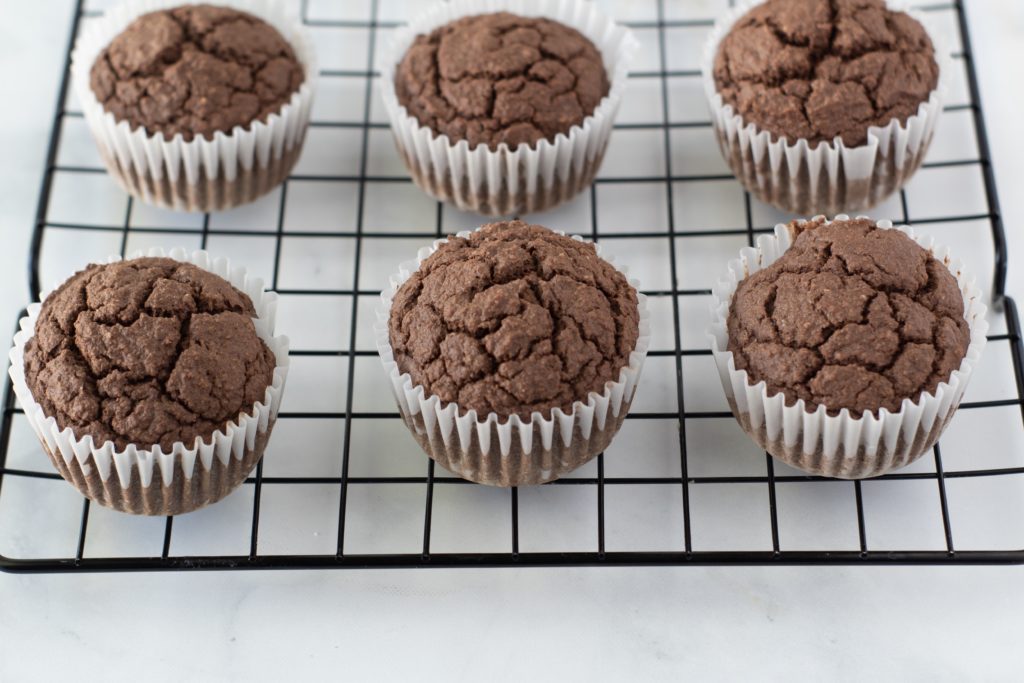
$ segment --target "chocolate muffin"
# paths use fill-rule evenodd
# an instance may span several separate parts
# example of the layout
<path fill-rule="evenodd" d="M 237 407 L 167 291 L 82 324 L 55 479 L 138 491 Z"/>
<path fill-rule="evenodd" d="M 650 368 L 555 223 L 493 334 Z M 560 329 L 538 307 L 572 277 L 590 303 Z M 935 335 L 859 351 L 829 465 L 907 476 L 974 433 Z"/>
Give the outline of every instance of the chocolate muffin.
<path fill-rule="evenodd" d="M 772 133 L 773 139 L 783 137 L 792 142 L 803 138 L 813 147 L 838 137 L 849 147 L 866 144 L 868 127 L 885 125 L 894 118 L 904 124 L 937 86 L 939 70 L 932 43 L 922 25 L 905 13 L 888 10 L 883 0 L 771 0 L 754 8 L 732 27 L 721 43 L 714 64 L 714 79 L 721 97 L 745 119 Z"/>
<path fill-rule="evenodd" d="M 252 319 L 256 314 L 251 300 L 219 276 L 167 258 L 142 258 L 106 265 L 93 265 L 69 279 L 44 301 L 33 338 L 26 344 L 26 379 L 35 399 L 62 428 L 71 428 L 79 439 L 89 435 L 99 444 L 111 440 L 120 451 L 130 443 L 144 450 L 156 445 L 169 452 L 176 441 L 191 445 L 197 438 L 208 442 L 214 432 L 262 399 L 272 380 L 276 360 L 267 345 L 257 336 Z"/>
<path fill-rule="evenodd" d="M 889 221 L 853 220 L 842 214 L 831 223 L 822 217 L 775 226 L 775 234 L 761 237 L 753 251 L 744 249 L 712 293 L 711 349 L 730 408 L 744 431 L 764 450 L 787 464 L 810 474 L 846 479 L 874 477 L 911 464 L 931 449 L 955 414 L 985 345 L 987 325 L 984 298 L 963 266 L 944 249 L 906 229 L 893 229 Z"/>
<path fill-rule="evenodd" d="M 922 392 L 932 392 L 960 366 L 970 340 L 961 291 L 949 269 L 902 232 L 879 228 L 869 219 L 841 220 L 826 224 L 820 219 L 802 225 L 790 224 L 799 234 L 790 248 L 778 261 L 743 280 L 734 294 L 728 318 L 729 344 L 737 368 L 748 372 L 750 383 L 766 382 L 770 396 L 782 392 L 789 406 L 802 399 L 808 413 L 823 405 L 833 416 L 846 408 L 854 418 L 883 408 L 897 413 L 904 399 L 916 400 Z"/>
<path fill-rule="evenodd" d="M 511 221 L 489 224 L 465 238 L 453 238 L 441 246 L 399 290 L 393 302 L 389 324 L 392 345 L 400 370 L 445 403 L 457 403 L 462 411 L 475 410 L 479 416 L 494 412 L 504 421 L 513 414 L 527 421 L 534 410 L 547 417 L 556 406 L 569 413 L 573 401 L 584 400 L 591 391 L 601 393 L 606 382 L 614 381 L 634 348 L 640 331 L 636 292 L 620 272 L 597 255 L 593 245 L 572 239 L 540 226 Z"/>
<path fill-rule="evenodd" d="M 315 74 L 313 50 L 303 29 L 277 2 L 260 6 L 260 16 L 228 7 L 199 4 L 149 11 L 149 4 L 133 2 L 98 19 L 77 43 L 72 58 L 72 78 L 86 120 L 112 177 L 130 194 L 146 202 L 177 210 L 206 212 L 229 209 L 264 195 L 285 180 L 299 157 L 310 115 Z M 140 12 L 126 27 L 123 21 Z"/>
<path fill-rule="evenodd" d="M 407 374 L 413 386 L 422 388 L 424 399 L 440 401 L 439 410 L 453 410 L 456 417 L 472 416 L 487 428 L 512 425 L 530 431 L 567 419 L 571 431 L 576 406 L 590 402 L 594 394 L 607 394 L 609 386 L 621 382 L 623 372 L 638 372 L 634 352 L 646 349 L 638 295 L 622 273 L 598 255 L 594 245 L 519 221 L 491 223 L 464 237 L 454 237 L 441 244 L 396 291 L 387 318 L 388 346 L 398 374 Z M 413 431 L 427 452 L 444 466 L 478 482 L 506 485 L 550 480 L 590 459 L 606 446 L 624 416 L 633 392 L 626 394 L 624 407 L 592 434 L 531 449 L 512 439 L 513 456 L 502 457 L 497 448 L 481 447 L 474 434 L 470 442 L 448 445 L 415 422 Z"/>
<path fill-rule="evenodd" d="M 382 93 L 398 148 L 417 186 L 438 199 L 452 202 L 460 209 L 488 215 L 515 215 L 546 210 L 578 194 L 591 183 L 600 166 L 626 82 L 636 43 L 626 28 L 619 27 L 586 0 L 568 0 L 559 7 L 566 24 L 541 16 L 521 16 L 504 11 L 469 16 L 456 4 L 437 2 L 421 19 L 395 32 L 394 53 L 385 59 L 382 76 L 391 86 Z"/>
<path fill-rule="evenodd" d="M 161 134 L 168 140 L 179 134 L 188 142 L 198 135 L 212 141 L 215 132 L 229 133 L 237 125 L 247 130 L 255 121 L 266 122 L 270 114 L 279 112 L 305 80 L 304 71 L 291 46 L 276 29 L 256 16 L 230 8 L 207 5 L 189 5 L 148 13 L 135 20 L 102 51 L 91 68 L 90 86 L 96 97 L 117 121 L 128 121 L 133 129 L 143 127 L 150 135 Z"/>
<path fill-rule="evenodd" d="M 417 37 L 396 69 L 395 87 L 399 103 L 423 125 L 455 142 L 466 139 L 471 149 L 483 144 L 495 151 L 503 142 L 513 149 L 522 143 L 533 147 L 541 138 L 553 142 L 557 134 L 566 134 L 591 114 L 610 89 L 601 54 L 590 40 L 576 30 L 550 19 L 499 12 L 462 18 Z"/>
<path fill-rule="evenodd" d="M 141 258 L 105 265 L 92 265 L 73 276 L 45 299 L 24 349 L 24 381 L 31 398 L 61 431 L 70 429 L 76 441 L 91 439 L 93 449 L 149 451 L 158 447 L 165 455 L 199 447 L 199 443 L 216 446 L 218 437 L 237 429 L 245 415 L 253 416 L 275 382 L 276 357 L 254 328 L 256 310 L 250 297 L 219 276 L 188 263 L 162 258 Z M 190 474 L 180 471 L 170 484 L 143 486 L 137 472 L 128 486 L 115 477 L 103 482 L 99 466 L 75 468 L 47 447 L 52 460 L 64 476 L 92 499 L 119 509 L 150 514 L 176 514 L 194 509 L 226 495 L 246 477 L 261 457 L 273 420 L 241 457 L 227 466 L 216 460 L 211 472 Z"/>
<path fill-rule="evenodd" d="M 782 210 L 804 215 L 833 214 L 871 207 L 899 188 L 918 169 L 931 138 L 935 120 L 941 111 L 939 87 L 940 67 L 934 43 L 923 25 L 906 13 L 890 9 L 884 0 L 767 0 L 740 16 L 705 54 L 705 78 L 715 126 L 728 162 L 747 190 Z M 755 137 L 760 132 L 766 133 L 774 153 L 768 154 Z M 895 126 L 911 127 L 912 134 L 901 137 L 891 134 Z M 822 144 L 829 146 L 827 155 L 809 155 Z"/>

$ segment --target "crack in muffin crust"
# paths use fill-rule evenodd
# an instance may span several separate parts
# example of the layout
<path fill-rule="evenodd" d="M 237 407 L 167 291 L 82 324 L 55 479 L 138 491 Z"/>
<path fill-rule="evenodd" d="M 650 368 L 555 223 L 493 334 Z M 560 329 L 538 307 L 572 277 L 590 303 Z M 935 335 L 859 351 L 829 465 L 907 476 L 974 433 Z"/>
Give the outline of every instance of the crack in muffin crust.
<path fill-rule="evenodd" d="M 888 10 L 884 0 L 769 0 L 746 13 L 722 40 L 715 58 L 713 75 L 718 93 L 744 119 L 771 133 L 774 140 L 783 136 L 791 143 L 804 138 L 814 147 L 839 136 L 848 147 L 866 144 L 868 127 L 887 125 L 893 118 L 905 123 L 937 86 L 939 70 L 931 40 L 921 24 L 907 14 Z"/>
<path fill-rule="evenodd" d="M 191 446 L 197 437 L 208 443 L 213 433 L 261 400 L 272 382 L 276 359 L 256 333 L 252 318 L 257 314 L 249 297 L 220 277 L 189 264 L 166 258 L 142 258 L 106 265 L 92 265 L 72 277 L 46 299 L 25 350 L 25 378 L 34 399 L 61 429 L 70 427 L 79 440 L 89 434 L 98 445 L 111 440 L 119 450 L 130 444 L 146 449 L 158 444 L 167 452 L 177 440 Z"/>
<path fill-rule="evenodd" d="M 790 224 L 800 232 L 787 252 L 773 264 L 742 280 L 733 296 L 728 317 L 728 350 L 733 353 L 737 369 L 747 370 L 750 384 L 766 381 L 770 396 L 782 392 L 788 406 L 803 398 L 810 413 L 823 404 L 832 415 L 847 407 L 854 417 L 884 408 L 896 413 L 903 399 L 931 392 L 960 366 L 969 344 L 969 329 L 963 314 L 964 301 L 956 280 L 946 267 L 908 237 L 896 230 L 878 228 L 873 221 L 862 219 L 838 221 L 826 225 L 823 218 L 802 225 Z"/>
<path fill-rule="evenodd" d="M 620 370 L 627 365 L 640 333 L 637 294 L 621 272 L 597 255 L 594 246 L 521 221 L 490 223 L 466 238 L 453 237 L 426 260 L 395 294 L 389 318 L 389 336 L 399 370 L 446 404 L 455 402 L 464 413 L 474 409 L 481 418 L 492 411 L 502 418 L 515 414 L 528 421 L 535 410 L 548 417 L 555 406 L 568 412 L 574 400 L 585 400 L 590 391 L 603 392 L 606 381 L 617 381 Z"/>
<path fill-rule="evenodd" d="M 553 140 L 559 132 L 567 134 L 573 126 L 581 124 L 608 93 L 609 83 L 600 53 L 591 41 L 574 29 L 545 18 L 527 18 L 503 12 L 461 18 L 415 39 L 396 69 L 395 86 L 399 103 L 424 126 L 455 141 L 466 139 L 471 149 L 483 144 L 494 150 L 503 142 L 513 148 L 523 143 L 532 146 L 541 139 Z"/>
<path fill-rule="evenodd" d="M 198 5 L 161 10 L 142 15 L 110 42 L 93 63 L 89 85 L 99 101 L 118 121 L 127 120 L 133 129 L 143 127 L 151 136 L 161 132 L 168 141 L 180 132 L 187 142 L 199 135 L 211 141 L 215 132 L 229 133 L 236 125 L 247 129 L 255 120 L 263 121 L 283 107 L 306 79 L 292 47 L 275 28 L 253 15 L 230 8 Z"/>

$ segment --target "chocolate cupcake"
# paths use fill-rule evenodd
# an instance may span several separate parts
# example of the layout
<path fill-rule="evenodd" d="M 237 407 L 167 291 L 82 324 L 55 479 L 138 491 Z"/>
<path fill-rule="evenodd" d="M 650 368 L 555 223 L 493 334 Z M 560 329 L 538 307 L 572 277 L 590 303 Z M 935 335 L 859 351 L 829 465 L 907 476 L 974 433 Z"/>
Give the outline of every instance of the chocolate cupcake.
<path fill-rule="evenodd" d="M 868 478 L 911 463 L 933 446 L 956 410 L 985 342 L 985 307 L 973 282 L 946 252 L 917 237 L 907 228 L 891 229 L 891 223 L 841 216 L 830 222 L 821 217 L 777 226 L 775 236 L 766 236 L 730 265 L 730 278 L 716 288 L 712 334 L 713 350 L 731 408 L 745 430 L 772 455 L 807 472 L 842 478 Z"/>
<path fill-rule="evenodd" d="M 239 486 L 261 458 L 275 420 L 287 371 L 287 339 L 272 336 L 276 296 L 264 292 L 260 280 L 249 280 L 242 269 L 231 269 L 225 260 L 211 261 L 205 253 L 172 252 L 171 257 L 147 257 L 86 267 L 31 308 L 15 341 L 10 372 L 16 393 L 57 471 L 91 500 L 117 510 L 139 514 L 172 515 L 191 511 L 219 500 Z"/>
<path fill-rule="evenodd" d="M 591 183 L 600 166 L 620 100 L 635 42 L 629 32 L 599 14 L 591 3 L 537 0 L 526 5 L 514 3 L 522 15 L 497 10 L 506 3 L 484 3 L 479 0 L 458 0 L 437 5 L 423 17 L 396 33 L 393 53 L 385 62 L 383 96 L 399 151 L 418 186 L 439 199 L 452 202 L 461 209 L 492 215 L 543 211 L 574 196 Z"/>
<path fill-rule="evenodd" d="M 923 24 L 909 14 L 889 8 L 884 0 L 767 0 L 746 11 L 737 9 L 716 26 L 705 50 L 703 65 L 705 87 L 722 153 L 737 177 L 752 194 L 784 211 L 804 215 L 859 210 L 873 206 L 900 188 L 920 166 L 932 138 L 935 123 L 942 110 L 942 79 L 947 69 L 944 50 L 939 50 Z"/>
<path fill-rule="evenodd" d="M 645 299 L 591 244 L 520 220 L 490 224 L 436 243 L 403 268 L 383 296 L 384 306 L 378 315 L 378 349 L 390 377 L 404 421 L 427 454 L 445 468 L 475 482 L 503 486 L 545 483 L 570 472 L 603 451 L 617 432 L 631 404 L 650 339 Z"/>
<path fill-rule="evenodd" d="M 298 159 L 309 120 L 315 73 L 313 52 L 300 24 L 283 9 L 283 3 L 265 3 L 259 17 L 244 10 L 253 3 L 227 2 L 240 7 L 183 4 L 150 11 L 155 3 L 132 0 L 106 14 L 84 33 L 73 54 L 72 69 L 76 93 L 109 172 L 129 194 L 159 206 L 186 211 L 210 211 L 227 209 L 256 199 L 283 182 Z"/>

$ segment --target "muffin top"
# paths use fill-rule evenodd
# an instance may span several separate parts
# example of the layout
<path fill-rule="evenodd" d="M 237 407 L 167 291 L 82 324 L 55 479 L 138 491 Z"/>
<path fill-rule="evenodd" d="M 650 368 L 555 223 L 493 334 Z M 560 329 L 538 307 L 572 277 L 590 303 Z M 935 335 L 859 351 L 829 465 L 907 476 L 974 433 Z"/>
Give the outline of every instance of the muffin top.
<path fill-rule="evenodd" d="M 527 421 L 534 410 L 548 417 L 555 406 L 568 413 L 574 400 L 585 400 L 589 392 L 603 392 L 606 381 L 617 381 L 620 370 L 627 365 L 639 336 L 639 312 L 636 292 L 621 272 L 599 257 L 594 246 L 521 221 L 490 223 L 466 238 L 452 237 L 420 265 L 419 269 L 398 290 L 390 311 L 389 336 L 399 370 L 445 403 L 456 402 L 463 414 L 474 409 L 480 419 L 493 412 L 503 419 L 514 414 Z"/>
<path fill-rule="evenodd" d="M 90 435 L 98 445 L 110 440 L 121 450 L 131 443 L 146 450 L 158 444 L 167 452 L 177 440 L 191 447 L 198 436 L 207 442 L 211 435 L 264 399 L 276 364 L 274 355 L 257 335 L 252 319 L 256 314 L 250 298 L 222 278 L 192 265 L 165 258 L 140 258 L 107 265 L 92 265 L 72 277 L 46 298 L 25 351 L 26 381 L 33 397 L 62 429 L 71 427 L 78 439 Z"/>
<path fill-rule="evenodd" d="M 840 137 L 847 146 L 865 145 L 869 126 L 886 126 L 893 118 L 905 123 L 937 86 L 939 70 L 931 40 L 919 22 L 903 12 L 890 11 L 883 0 L 769 0 L 746 13 L 722 40 L 715 58 L 713 75 L 718 94 L 744 119 L 771 133 L 773 140 L 784 136 L 790 143 L 806 138 L 813 146 Z"/>
<path fill-rule="evenodd" d="M 449 137 L 453 143 L 466 139 L 471 149 L 483 144 L 495 151 L 502 142 L 513 148 L 524 143 L 532 147 L 541 139 L 553 141 L 558 133 L 566 134 L 591 114 L 610 89 L 600 52 L 591 41 L 574 29 L 546 18 L 528 18 L 502 12 L 461 18 L 424 35 L 418 35 L 396 69 L 395 84 L 398 101 L 420 124 Z"/>
<path fill-rule="evenodd" d="M 168 141 L 179 133 L 188 141 L 199 135 L 211 141 L 216 131 L 228 133 L 237 125 L 247 129 L 255 120 L 264 121 L 288 102 L 304 81 L 304 71 L 293 50 L 277 30 L 259 18 L 234 9 L 205 5 L 189 5 L 148 13 L 135 20 L 101 52 L 92 66 L 90 78 L 91 91 L 117 121 L 128 121 L 133 129 L 143 127 L 151 136 L 161 132 Z"/>
<path fill-rule="evenodd" d="M 742 280 L 733 296 L 728 319 L 728 350 L 733 352 L 737 368 L 747 370 L 751 385 L 765 380 L 770 395 L 783 392 L 788 406 L 803 398 L 810 413 L 823 404 L 831 415 L 846 407 L 855 417 L 884 408 L 896 413 L 904 398 L 916 399 L 922 392 L 931 392 L 960 366 L 969 342 L 969 330 L 963 314 L 964 302 L 956 280 L 946 266 L 904 234 L 894 229 L 880 229 L 870 219 L 838 220 L 828 225 L 820 218 L 805 224 L 791 223 L 790 230 L 800 232 L 790 248 L 772 265 Z"/>

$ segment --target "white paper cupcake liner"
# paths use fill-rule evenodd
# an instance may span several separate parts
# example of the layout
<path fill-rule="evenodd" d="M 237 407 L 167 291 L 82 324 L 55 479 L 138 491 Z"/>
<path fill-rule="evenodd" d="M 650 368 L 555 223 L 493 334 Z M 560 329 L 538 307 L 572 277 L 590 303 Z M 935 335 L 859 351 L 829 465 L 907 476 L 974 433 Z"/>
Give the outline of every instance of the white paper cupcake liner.
<path fill-rule="evenodd" d="M 63 476 L 89 498 L 108 507 L 137 514 L 166 515 L 187 512 L 216 501 L 229 493 L 241 483 L 260 459 L 278 413 L 289 367 L 288 338 L 274 335 L 277 295 L 264 289 L 262 280 L 248 276 L 244 268 L 232 266 L 228 259 L 211 257 L 206 251 L 196 251 L 152 249 L 132 256 L 165 256 L 194 265 L 222 277 L 251 298 L 257 315 L 253 320 L 257 334 L 276 356 L 272 382 L 261 401 L 219 430 L 205 443 L 198 436 L 192 444 L 177 442 L 166 452 L 158 445 L 146 450 L 133 445 L 119 451 L 113 442 L 95 443 L 91 436 L 78 438 L 70 427 L 61 429 L 55 418 L 47 416 L 28 388 L 24 365 L 24 347 L 33 334 L 42 304 L 32 304 L 22 320 L 10 354 L 10 374 L 15 392 L 27 418 L 54 464 Z M 112 257 L 109 262 L 119 261 L 120 257 Z"/>
<path fill-rule="evenodd" d="M 585 401 L 575 401 L 568 414 L 556 406 L 548 419 L 539 412 L 533 412 L 528 422 L 514 415 L 504 421 L 494 412 L 481 417 L 475 410 L 464 411 L 455 403 L 443 404 L 437 396 L 427 394 L 423 386 L 414 384 L 410 375 L 399 370 L 390 341 L 388 322 L 393 299 L 401 285 L 448 239 L 441 239 L 419 250 L 416 259 L 400 264 L 398 273 L 391 276 L 389 288 L 382 293 L 382 302 L 374 329 L 378 351 L 390 381 L 403 419 L 427 454 L 445 468 L 473 482 L 498 486 L 512 486 L 546 483 L 576 469 L 604 450 L 617 432 L 631 405 L 650 343 L 650 319 L 645 296 L 638 292 L 639 337 L 627 365 L 620 370 L 617 381 L 606 383 L 602 393 L 590 392 Z M 471 230 L 458 233 L 461 238 L 469 237 Z M 632 287 L 639 288 L 636 280 L 629 280 Z M 616 266 L 625 275 L 626 269 Z"/>
<path fill-rule="evenodd" d="M 808 412 L 802 398 L 789 407 L 782 392 L 770 395 L 765 381 L 751 384 L 747 372 L 736 368 L 733 354 L 728 349 L 727 321 L 732 298 L 741 280 L 775 262 L 790 246 L 795 237 L 788 225 L 777 224 L 774 235 L 759 236 L 756 248 L 746 246 L 730 264 L 727 276 L 713 290 L 712 321 L 709 331 L 712 351 L 730 407 L 744 429 L 763 448 L 783 462 L 809 473 L 844 479 L 857 479 L 880 475 L 911 463 L 931 448 L 958 407 L 985 345 L 988 326 L 982 293 L 959 260 L 953 259 L 947 247 L 936 246 L 930 237 L 916 235 L 910 227 L 893 227 L 890 221 L 878 221 L 878 227 L 902 231 L 947 266 L 956 279 L 964 300 L 964 314 L 970 330 L 970 341 L 961 365 L 932 392 L 904 399 L 898 413 L 882 408 L 877 416 L 868 411 L 857 419 L 845 408 L 837 415 L 829 415 L 825 405 L 819 405 L 814 412 Z M 847 220 L 848 216 L 840 214 L 833 220 Z"/>
<path fill-rule="evenodd" d="M 305 81 L 280 111 L 249 125 L 249 130 L 237 125 L 230 133 L 216 132 L 210 141 L 199 135 L 187 143 L 180 133 L 168 141 L 161 132 L 150 136 L 142 126 L 133 130 L 128 121 L 117 121 L 94 95 L 90 86 L 90 71 L 99 53 L 136 18 L 149 12 L 194 3 L 190 0 L 128 0 L 85 25 L 72 54 L 71 69 L 74 89 L 87 123 L 109 172 L 126 192 L 147 202 L 170 209 L 201 212 L 223 210 L 255 200 L 281 183 L 297 161 L 309 122 L 317 73 L 315 51 L 311 40 L 298 18 L 282 0 L 217 0 L 215 4 L 249 12 L 275 27 L 294 50 L 305 71 Z"/>
<path fill-rule="evenodd" d="M 514 215 L 545 210 L 571 198 L 590 185 L 600 166 L 627 81 L 629 64 L 639 45 L 630 31 L 603 15 L 593 3 L 579 0 L 456 0 L 435 4 L 426 13 L 396 32 L 390 50 L 383 62 L 381 90 L 397 146 L 416 184 L 431 196 L 454 203 L 459 209 L 489 215 Z M 533 149 L 524 143 L 513 149 L 503 142 L 495 152 L 482 144 L 471 150 L 466 140 L 452 141 L 424 126 L 399 103 L 394 86 L 394 72 L 414 38 L 461 17 L 507 10 L 523 16 L 544 16 L 574 28 L 591 40 L 602 54 L 610 86 L 608 94 L 582 124 L 573 127 L 568 135 L 558 134 L 553 142 L 540 139 Z"/>
<path fill-rule="evenodd" d="M 765 0 L 740 3 L 716 23 L 705 45 L 701 64 L 704 89 L 710 108 L 712 124 L 725 160 L 744 187 L 759 199 L 784 211 L 799 215 L 835 214 L 863 210 L 874 206 L 903 186 L 920 166 L 932 139 L 936 123 L 942 112 L 952 73 L 949 52 L 938 32 L 929 26 L 930 21 L 919 12 L 909 11 L 901 3 L 889 2 L 891 8 L 907 12 L 923 26 L 932 41 L 939 70 L 938 85 L 903 126 L 896 118 L 884 127 L 871 126 L 868 130 L 866 144 L 848 148 L 839 136 L 831 142 L 820 142 L 814 150 L 805 139 L 790 141 L 783 136 L 772 142 L 772 135 L 752 122 L 748 123 L 718 94 L 713 75 L 714 62 L 721 41 L 740 17 Z"/>

